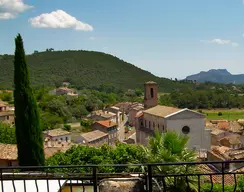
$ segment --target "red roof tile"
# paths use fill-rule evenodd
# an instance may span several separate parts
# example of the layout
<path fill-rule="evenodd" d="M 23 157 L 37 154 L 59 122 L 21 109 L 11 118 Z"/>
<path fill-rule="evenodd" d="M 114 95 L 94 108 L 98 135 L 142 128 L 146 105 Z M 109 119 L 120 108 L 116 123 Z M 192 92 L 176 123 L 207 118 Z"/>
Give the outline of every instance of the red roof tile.
<path fill-rule="evenodd" d="M 117 124 L 110 120 L 106 120 L 102 121 L 97 121 L 96 123 L 101 125 L 106 128 L 112 127 L 116 125 L 117 125 Z"/>

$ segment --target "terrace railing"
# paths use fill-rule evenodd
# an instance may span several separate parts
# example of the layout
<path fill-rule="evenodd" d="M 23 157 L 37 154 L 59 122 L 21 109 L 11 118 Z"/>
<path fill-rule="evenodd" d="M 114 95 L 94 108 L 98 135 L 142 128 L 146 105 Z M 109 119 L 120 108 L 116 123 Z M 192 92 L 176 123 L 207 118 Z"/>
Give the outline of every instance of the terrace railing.
<path fill-rule="evenodd" d="M 240 161 L 227 161 L 219 162 L 215 161 L 201 162 L 188 162 L 166 163 L 142 164 L 97 165 L 69 166 L 54 166 L 32 167 L 10 167 L 0 168 L 0 192 L 16 192 L 21 191 L 28 192 L 32 192 L 36 191 L 41 192 L 61 192 L 65 191 L 76 192 L 77 189 L 84 192 L 92 191 L 97 192 L 99 189 L 99 184 L 103 179 L 112 178 L 117 178 L 140 177 L 144 182 L 145 191 L 166 191 L 211 191 L 215 190 L 220 191 L 244 191 L 244 168 L 244 160 Z M 117 173 L 110 173 L 108 169 L 112 167 L 116 167 Z M 126 167 L 128 171 L 121 172 L 121 170 Z"/>

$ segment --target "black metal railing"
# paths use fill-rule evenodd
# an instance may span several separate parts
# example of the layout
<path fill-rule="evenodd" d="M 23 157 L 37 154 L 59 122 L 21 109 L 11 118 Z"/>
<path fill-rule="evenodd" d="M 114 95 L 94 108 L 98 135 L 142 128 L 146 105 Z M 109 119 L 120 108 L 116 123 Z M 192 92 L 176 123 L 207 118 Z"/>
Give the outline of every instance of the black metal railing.
<path fill-rule="evenodd" d="M 74 192 L 79 191 L 88 192 L 92 191 L 96 192 L 99 191 L 99 185 L 103 179 L 124 178 L 137 178 L 144 183 L 144 191 L 164 191 L 162 192 L 171 191 L 204 191 L 202 192 L 209 191 L 244 191 L 244 164 L 244 160 L 239 161 L 228 161 L 218 162 L 214 161 L 210 162 L 188 162 L 166 163 L 142 164 L 130 164 L 108 165 L 94 165 L 72 166 L 54 166 L 32 167 L 10 167 L 0 168 L 0 192 L 16 192 L 20 191 L 29 192 Z M 109 167 L 123 168 L 127 167 L 126 171 L 115 173 L 109 172 Z"/>

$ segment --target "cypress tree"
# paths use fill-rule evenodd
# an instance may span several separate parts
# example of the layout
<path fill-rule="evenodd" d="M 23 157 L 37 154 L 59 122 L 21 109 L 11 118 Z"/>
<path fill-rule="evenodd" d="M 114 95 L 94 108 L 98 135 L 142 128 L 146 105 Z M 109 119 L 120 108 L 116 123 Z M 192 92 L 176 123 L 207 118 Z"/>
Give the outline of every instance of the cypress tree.
<path fill-rule="evenodd" d="M 16 136 L 18 151 L 18 160 L 20 166 L 39 166 L 44 165 L 45 158 L 44 155 L 43 142 L 42 131 L 40 125 L 40 121 L 39 114 L 36 101 L 33 95 L 32 90 L 30 86 L 29 74 L 25 56 L 25 54 L 22 37 L 19 33 L 15 39 L 15 45 L 14 70 L 14 94 L 15 114 Z"/>

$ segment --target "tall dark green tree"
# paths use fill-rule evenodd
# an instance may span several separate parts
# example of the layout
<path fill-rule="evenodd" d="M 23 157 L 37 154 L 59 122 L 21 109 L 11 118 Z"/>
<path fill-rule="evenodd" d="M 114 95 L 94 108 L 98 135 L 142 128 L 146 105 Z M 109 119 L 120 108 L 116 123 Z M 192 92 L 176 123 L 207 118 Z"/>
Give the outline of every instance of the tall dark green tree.
<path fill-rule="evenodd" d="M 18 150 L 18 160 L 20 166 L 37 166 L 44 165 L 45 158 L 44 155 L 43 144 L 42 131 L 40 125 L 40 121 L 39 114 L 36 101 L 33 95 L 32 90 L 30 86 L 29 74 L 25 56 L 25 54 L 22 37 L 19 33 L 15 39 L 15 43 L 16 49 L 15 48 L 14 67 L 14 95 L 15 113 L 16 135 Z"/>

